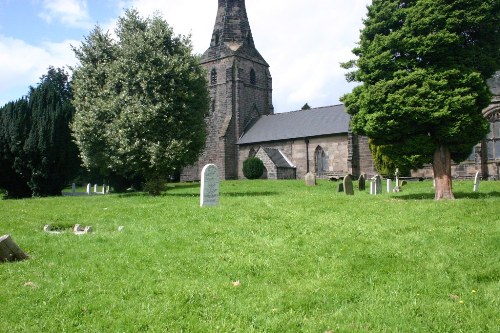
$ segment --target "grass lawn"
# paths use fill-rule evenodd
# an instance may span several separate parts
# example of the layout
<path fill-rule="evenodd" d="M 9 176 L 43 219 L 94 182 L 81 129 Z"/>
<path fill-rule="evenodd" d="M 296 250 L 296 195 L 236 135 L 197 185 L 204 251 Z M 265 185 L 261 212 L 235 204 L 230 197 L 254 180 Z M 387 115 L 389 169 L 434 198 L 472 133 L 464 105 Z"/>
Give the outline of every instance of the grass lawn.
<path fill-rule="evenodd" d="M 221 183 L 220 207 L 199 208 L 199 184 L 174 184 L 160 198 L 138 194 L 47 198 L 23 200 L 0 200 L 0 235 L 9 234 L 32 257 L 26 261 L 0 264 L 0 332 L 7 332 L 406 332 L 500 332 L 500 182 L 482 182 L 480 193 L 472 193 L 472 181 L 454 181 L 455 201 L 434 202 L 432 182 L 410 182 L 401 193 L 374 196 L 356 191 L 355 197 L 336 193 L 336 184 L 324 181 L 313 187 L 305 187 L 303 181 L 226 181 Z M 69 227 L 76 223 L 93 226 L 95 232 L 89 235 L 49 234 L 42 231 L 45 224 Z"/>

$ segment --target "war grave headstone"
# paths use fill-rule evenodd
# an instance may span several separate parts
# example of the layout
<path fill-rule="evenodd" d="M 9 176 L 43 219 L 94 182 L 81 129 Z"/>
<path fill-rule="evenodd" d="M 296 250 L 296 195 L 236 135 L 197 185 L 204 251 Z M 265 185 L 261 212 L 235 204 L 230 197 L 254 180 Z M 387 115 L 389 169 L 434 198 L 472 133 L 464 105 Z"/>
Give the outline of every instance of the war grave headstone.
<path fill-rule="evenodd" d="M 366 179 L 364 175 L 360 175 L 359 179 L 358 180 L 358 186 L 360 191 L 365 191 L 366 187 Z"/>
<path fill-rule="evenodd" d="M 314 173 L 310 172 L 305 175 L 305 182 L 306 186 L 315 186 L 316 184 L 316 177 Z"/>
<path fill-rule="evenodd" d="M 216 165 L 212 164 L 208 164 L 203 167 L 201 177 L 200 202 L 200 206 L 202 207 L 219 206 L 219 185 L 220 181 L 218 169 Z"/>
<path fill-rule="evenodd" d="M 479 172 L 476 172 L 475 178 L 474 179 L 474 183 L 473 192 L 475 192 L 479 191 L 480 180 L 479 177 Z"/>
<path fill-rule="evenodd" d="M 346 175 L 344 178 L 343 183 L 344 187 L 344 191 L 346 194 L 347 195 L 354 195 L 354 191 L 352 179 L 350 175 Z"/>

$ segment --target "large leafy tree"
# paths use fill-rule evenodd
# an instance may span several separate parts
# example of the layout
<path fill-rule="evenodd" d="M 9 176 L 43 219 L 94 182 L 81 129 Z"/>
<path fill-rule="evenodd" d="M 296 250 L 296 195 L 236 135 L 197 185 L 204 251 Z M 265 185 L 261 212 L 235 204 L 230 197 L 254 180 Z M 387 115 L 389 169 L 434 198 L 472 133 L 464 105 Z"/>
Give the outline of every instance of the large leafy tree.
<path fill-rule="evenodd" d="M 436 199 L 453 198 L 451 172 L 451 161 L 461 162 L 470 154 L 472 147 L 487 134 L 488 126 L 480 111 L 489 104 L 491 97 L 486 82 L 500 66 L 500 2 L 496 0 L 374 0 L 368 8 L 368 14 L 361 32 L 359 46 L 352 51 L 358 58 L 343 65 L 353 69 L 347 76 L 348 80 L 363 83 L 341 98 L 352 116 L 351 127 L 356 133 L 367 135 L 378 148 L 378 152 L 384 154 L 394 163 L 402 166 L 416 168 L 432 162 L 436 184 Z"/>
<path fill-rule="evenodd" d="M 176 36 L 167 23 L 158 16 L 144 19 L 134 10 L 128 10 L 118 21 L 115 39 L 97 27 L 87 36 L 82 44 L 74 50 L 80 64 L 74 69 L 74 102 L 77 112 L 72 126 L 75 139 L 80 149 L 83 162 L 87 168 L 100 170 L 101 174 L 129 179 L 143 178 L 153 182 L 195 162 L 205 143 L 205 118 L 209 109 L 209 99 L 206 79 L 197 57 L 192 54 L 192 48 L 188 37 Z"/>
<path fill-rule="evenodd" d="M 31 87 L 27 96 L 14 102 L 10 102 L 0 109 L 0 187 L 6 189 L 9 197 L 19 197 L 60 195 L 62 190 L 75 175 L 78 169 L 79 163 L 77 147 L 72 141 L 69 125 L 74 113 L 74 108 L 71 103 L 71 89 L 68 74 L 62 69 L 49 68 L 48 73 L 42 77 L 40 83 L 35 87 Z"/>

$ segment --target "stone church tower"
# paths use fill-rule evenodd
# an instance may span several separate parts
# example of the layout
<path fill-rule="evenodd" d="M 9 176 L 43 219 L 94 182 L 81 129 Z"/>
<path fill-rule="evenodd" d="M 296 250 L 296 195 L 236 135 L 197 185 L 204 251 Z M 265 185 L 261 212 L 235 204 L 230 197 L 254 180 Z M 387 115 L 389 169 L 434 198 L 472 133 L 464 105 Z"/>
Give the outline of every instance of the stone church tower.
<path fill-rule="evenodd" d="M 197 164 L 184 169 L 181 176 L 183 180 L 199 180 L 201 171 L 205 164 L 212 163 L 218 166 L 221 179 L 238 179 L 238 140 L 248 125 L 259 116 L 273 114 L 272 97 L 272 81 L 268 64 L 256 49 L 252 35 L 246 11 L 245 0 L 218 0 L 218 9 L 210 45 L 201 58 L 201 64 L 206 69 L 211 101 L 210 114 L 206 120 L 207 126 L 207 139 L 205 148 Z"/>

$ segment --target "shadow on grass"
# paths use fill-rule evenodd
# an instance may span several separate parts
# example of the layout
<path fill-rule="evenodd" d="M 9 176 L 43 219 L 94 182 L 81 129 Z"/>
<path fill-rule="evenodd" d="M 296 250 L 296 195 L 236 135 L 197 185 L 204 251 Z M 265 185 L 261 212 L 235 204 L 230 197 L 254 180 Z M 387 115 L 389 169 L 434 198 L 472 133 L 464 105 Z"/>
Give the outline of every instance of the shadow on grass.
<path fill-rule="evenodd" d="M 496 191 L 494 192 L 483 193 L 479 192 L 453 192 L 456 199 L 481 199 L 496 198 L 500 198 L 500 192 Z M 416 194 L 400 195 L 394 199 L 407 200 L 434 200 L 435 193 L 418 193 Z"/>
<path fill-rule="evenodd" d="M 276 192 L 267 191 L 259 192 L 261 191 L 257 192 L 227 192 L 229 193 L 221 192 L 220 195 L 222 197 L 251 197 L 266 196 L 277 195 L 280 193 Z M 166 192 L 162 194 L 163 196 L 184 197 L 198 197 L 201 195 L 198 193 L 171 193 L 173 192 L 167 190 Z"/>

